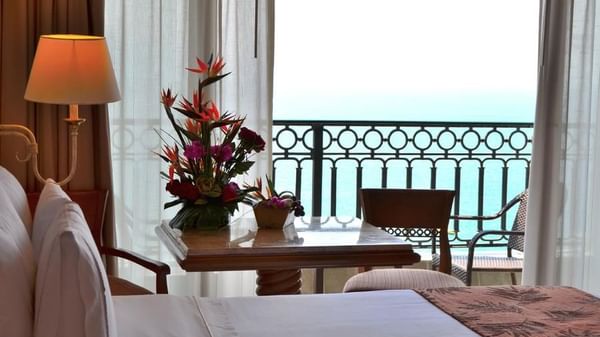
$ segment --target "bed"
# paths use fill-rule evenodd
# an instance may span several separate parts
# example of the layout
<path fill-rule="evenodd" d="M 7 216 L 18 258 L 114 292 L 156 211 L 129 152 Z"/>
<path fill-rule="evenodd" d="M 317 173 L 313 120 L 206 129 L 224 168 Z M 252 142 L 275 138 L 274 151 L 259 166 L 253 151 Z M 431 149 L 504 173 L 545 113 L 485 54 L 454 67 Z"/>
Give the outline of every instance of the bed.
<path fill-rule="evenodd" d="M 113 297 L 119 336 L 144 337 L 174 336 L 223 337 L 258 337 L 281 336 L 291 337 L 360 336 L 401 336 L 406 337 L 423 336 L 458 337 L 487 336 L 532 336 L 555 337 L 600 336 L 600 299 L 578 290 L 566 287 L 474 287 L 416 290 L 395 290 L 334 294 L 273 296 L 269 297 L 209 298 L 180 297 L 167 295 L 124 297 Z"/>
<path fill-rule="evenodd" d="M 211 337 L 262 337 L 275 336 L 298 337 L 303 336 L 320 337 L 343 336 L 347 337 L 382 336 L 403 336 L 407 337 L 420 336 L 466 337 L 479 336 L 432 305 L 412 290 L 336 294 L 302 295 L 289 295 L 265 297 L 247 297 L 212 299 L 207 298 L 179 297 L 168 295 L 114 297 L 115 314 L 119 336 L 144 337 L 184 336 Z"/>
<path fill-rule="evenodd" d="M 574 288 L 562 287 L 462 287 L 414 290 L 395 290 L 332 294 L 226 298 L 203 298 L 166 295 L 111 296 L 103 264 L 80 207 L 71 200 L 57 184 L 47 183 L 42 192 L 35 216 L 31 217 L 25 193 L 14 177 L 0 166 L 0 336 L 21 337 L 175 337 L 243 337 L 400 336 L 407 337 L 418 336 L 463 337 L 482 336 L 553 337 L 600 336 L 600 299 Z"/>

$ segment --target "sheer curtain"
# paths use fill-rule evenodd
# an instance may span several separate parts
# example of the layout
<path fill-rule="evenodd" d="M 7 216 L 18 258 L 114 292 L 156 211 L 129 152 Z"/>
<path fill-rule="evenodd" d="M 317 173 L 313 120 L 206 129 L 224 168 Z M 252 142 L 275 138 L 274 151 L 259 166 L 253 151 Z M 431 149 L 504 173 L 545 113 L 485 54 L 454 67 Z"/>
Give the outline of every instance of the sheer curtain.
<path fill-rule="evenodd" d="M 572 1 L 543 1 L 540 57 L 539 88 L 534 139 L 534 150 L 532 162 L 530 200 L 529 204 L 523 280 L 525 284 L 557 284 L 574 286 L 600 295 L 600 241 L 596 240 L 600 233 L 600 139 L 598 135 L 599 128 L 600 50 L 600 11 L 595 1 L 576 0 Z"/>
<path fill-rule="evenodd" d="M 105 30 L 123 97 L 121 102 L 112 106 L 110 112 L 117 240 L 118 245 L 169 263 L 173 269 L 169 280 L 170 293 L 210 296 L 237 296 L 254 294 L 255 272 L 186 273 L 179 268 L 170 254 L 157 240 L 154 230 L 161 220 L 172 216 L 176 210 L 163 210 L 164 201 L 172 200 L 164 190 L 165 182 L 160 179 L 161 161 L 153 152 L 160 149 L 161 141 L 154 130 L 162 129 L 169 130 L 169 123 L 159 103 L 159 89 L 168 87 L 181 95 L 189 96 L 196 82 L 183 68 L 194 65 L 196 56 L 206 58 L 212 53 L 223 55 L 227 64 L 225 70 L 234 72 L 222 81 L 215 95 L 221 109 L 247 116 L 246 126 L 256 130 L 267 140 L 271 138 L 273 46 L 273 0 L 245 1 L 180 0 L 176 1 L 144 0 L 106 0 Z M 119 274 L 152 290 L 154 276 L 132 265 L 119 263 Z M 269 147 L 267 153 L 254 158 L 257 162 L 248 180 L 268 172 L 271 164 Z M 255 18 L 258 26 L 255 32 Z"/>

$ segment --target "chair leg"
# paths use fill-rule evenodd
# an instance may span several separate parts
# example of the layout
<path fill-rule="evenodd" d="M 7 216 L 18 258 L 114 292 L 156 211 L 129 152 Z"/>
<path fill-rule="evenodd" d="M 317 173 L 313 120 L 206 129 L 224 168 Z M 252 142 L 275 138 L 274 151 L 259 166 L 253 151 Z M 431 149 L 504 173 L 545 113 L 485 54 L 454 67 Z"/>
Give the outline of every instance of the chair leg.
<path fill-rule="evenodd" d="M 316 268 L 315 271 L 315 293 L 320 294 L 324 293 L 324 268 Z"/>
<path fill-rule="evenodd" d="M 466 286 L 471 286 L 472 284 L 472 270 L 468 270 L 466 275 L 466 279 L 465 282 Z"/>
<path fill-rule="evenodd" d="M 513 285 L 517 285 L 516 276 L 517 275 L 513 272 L 510 273 L 511 279 L 512 286 Z"/>

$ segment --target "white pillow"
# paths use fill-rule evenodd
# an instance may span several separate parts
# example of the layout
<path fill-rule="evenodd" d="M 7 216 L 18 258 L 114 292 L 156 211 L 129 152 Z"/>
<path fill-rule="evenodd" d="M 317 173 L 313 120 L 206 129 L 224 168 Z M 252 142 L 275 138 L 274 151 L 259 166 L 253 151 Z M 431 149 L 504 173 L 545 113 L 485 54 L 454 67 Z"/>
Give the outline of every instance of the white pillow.
<path fill-rule="evenodd" d="M 4 193 L 0 193 L 0 335 L 15 337 L 31 337 L 33 324 L 33 293 L 35 269 L 30 239 L 25 227 L 17 211 L 12 205 L 11 201 Z"/>
<path fill-rule="evenodd" d="M 9 199 L 9 204 L 14 207 L 26 228 L 29 236 L 31 234 L 32 220 L 26 194 L 23 188 L 16 178 L 7 170 L 0 165 L 0 193 L 4 193 Z"/>
<path fill-rule="evenodd" d="M 80 207 L 73 202 L 67 202 L 57 210 L 58 215 L 49 226 L 43 239 L 39 257 L 35 291 L 34 337 L 116 337 L 116 330 L 111 295 L 104 267 Z M 38 225 L 37 218 L 34 224 Z"/>
<path fill-rule="evenodd" d="M 71 201 L 68 195 L 63 191 L 61 187 L 52 180 L 48 179 L 40 195 L 38 203 L 34 215 L 31 239 L 33 245 L 33 249 L 35 260 L 39 262 L 39 257 L 42 246 L 42 242 L 49 227 L 55 220 L 63 210 L 63 206 Z"/>

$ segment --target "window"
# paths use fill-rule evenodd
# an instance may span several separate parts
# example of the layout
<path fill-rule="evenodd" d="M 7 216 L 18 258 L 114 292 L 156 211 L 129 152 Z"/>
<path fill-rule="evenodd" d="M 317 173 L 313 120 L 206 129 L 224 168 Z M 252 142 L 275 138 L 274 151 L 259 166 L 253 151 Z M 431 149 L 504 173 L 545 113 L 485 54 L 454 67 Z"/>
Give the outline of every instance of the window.
<path fill-rule="evenodd" d="M 339 0 L 278 1 L 276 8 L 274 119 L 378 120 L 417 121 L 494 121 L 533 122 L 536 88 L 539 2 L 535 1 L 510 0 L 505 1 L 456 0 L 452 1 Z"/>

